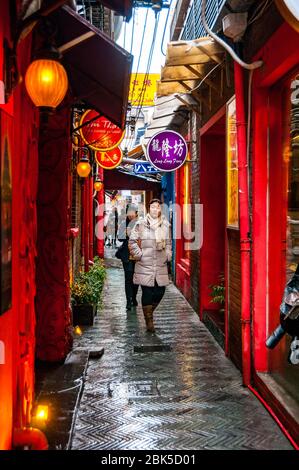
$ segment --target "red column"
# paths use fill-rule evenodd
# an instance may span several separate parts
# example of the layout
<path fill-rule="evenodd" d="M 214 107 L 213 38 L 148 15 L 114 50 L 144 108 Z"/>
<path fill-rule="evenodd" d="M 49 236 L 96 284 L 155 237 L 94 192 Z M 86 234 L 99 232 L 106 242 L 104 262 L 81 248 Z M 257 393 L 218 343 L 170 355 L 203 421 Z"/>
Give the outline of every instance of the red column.
<path fill-rule="evenodd" d="M 93 194 L 94 190 L 93 185 L 94 178 L 92 176 L 89 180 L 90 191 L 89 192 L 89 259 L 93 262 L 94 254 L 94 213 Z"/>
<path fill-rule="evenodd" d="M 80 215 L 81 221 L 81 257 L 84 257 L 85 249 L 85 209 L 84 211 L 85 203 L 85 181 L 81 179 L 81 217 Z"/>
<path fill-rule="evenodd" d="M 37 273 L 36 277 L 37 289 L 36 302 L 37 324 L 37 357 L 42 360 L 54 362 L 64 360 L 71 348 L 72 341 L 70 333 L 71 317 L 70 306 L 69 272 L 69 241 L 68 237 L 70 226 L 70 205 L 68 187 L 68 180 L 71 176 L 70 168 L 71 154 L 69 131 L 70 125 L 70 112 L 67 106 L 64 107 L 51 116 L 47 124 L 41 129 L 39 145 L 39 162 L 37 212 L 38 223 L 37 244 Z"/>
<path fill-rule="evenodd" d="M 244 97 L 244 85 L 243 70 L 241 66 L 235 62 L 234 68 L 235 74 L 236 112 L 237 135 L 238 143 L 238 163 L 239 195 L 240 219 L 240 239 L 241 261 L 241 312 L 242 334 L 242 360 L 243 382 L 246 386 L 250 384 L 251 376 L 251 323 L 250 300 L 250 238 L 249 210 L 248 177 L 247 147 L 246 128 L 245 106 Z"/>
<path fill-rule="evenodd" d="M 104 198 L 104 184 L 102 188 L 97 194 L 97 200 L 100 207 L 100 213 L 98 217 L 97 215 L 96 222 L 96 248 L 97 254 L 100 258 L 104 258 L 104 230 L 103 232 L 104 224 L 104 218 L 103 211 L 105 199 Z M 104 179 L 103 170 L 104 169 L 100 168 L 98 170 L 98 174 L 102 182 Z"/>
<path fill-rule="evenodd" d="M 89 179 L 85 177 L 84 182 L 84 203 L 83 207 L 84 227 L 84 250 L 83 254 L 84 258 L 84 268 L 86 273 L 89 269 Z"/>

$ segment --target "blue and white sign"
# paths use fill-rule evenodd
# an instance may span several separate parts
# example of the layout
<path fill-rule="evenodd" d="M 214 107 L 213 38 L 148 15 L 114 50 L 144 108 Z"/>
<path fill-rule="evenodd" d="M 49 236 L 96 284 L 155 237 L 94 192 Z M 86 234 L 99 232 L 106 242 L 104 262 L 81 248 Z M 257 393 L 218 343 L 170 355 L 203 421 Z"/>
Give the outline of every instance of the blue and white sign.
<path fill-rule="evenodd" d="M 141 162 L 143 163 L 135 163 L 134 166 L 134 172 L 135 174 L 150 173 L 157 173 L 160 171 L 155 168 L 149 163 L 145 162 Z"/>

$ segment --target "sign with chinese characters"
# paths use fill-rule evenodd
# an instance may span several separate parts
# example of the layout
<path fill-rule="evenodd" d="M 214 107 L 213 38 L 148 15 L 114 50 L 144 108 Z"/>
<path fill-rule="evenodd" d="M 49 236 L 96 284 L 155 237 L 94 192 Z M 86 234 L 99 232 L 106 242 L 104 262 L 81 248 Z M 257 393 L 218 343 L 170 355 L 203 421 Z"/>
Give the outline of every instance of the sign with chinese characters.
<path fill-rule="evenodd" d="M 111 150 L 102 152 L 100 151 L 96 151 L 95 154 L 95 158 L 99 166 L 105 169 L 113 169 L 119 165 L 121 163 L 122 159 L 122 150 L 118 147 Z"/>
<path fill-rule="evenodd" d="M 158 170 L 155 168 L 150 164 L 146 162 L 141 162 L 143 163 L 135 163 L 134 166 L 134 172 L 135 174 L 150 173 L 158 173 Z"/>
<path fill-rule="evenodd" d="M 154 99 L 156 91 L 157 86 L 157 82 L 160 78 L 160 74 L 148 74 L 146 77 L 146 73 L 132 73 L 131 75 L 130 86 L 129 97 L 128 99 L 132 106 L 135 107 L 139 105 L 146 106 L 154 106 Z"/>
<path fill-rule="evenodd" d="M 150 139 L 147 149 L 147 157 L 151 164 L 160 171 L 167 172 L 176 170 L 182 166 L 185 162 L 188 152 L 187 144 L 182 136 L 177 132 L 169 130 L 161 131 L 156 134 Z"/>
<path fill-rule="evenodd" d="M 103 151 L 107 151 L 117 147 L 122 140 L 124 136 L 125 131 L 124 131 L 114 124 L 108 119 L 106 117 L 102 116 L 97 117 L 99 113 L 94 110 L 87 110 L 83 115 L 80 121 L 80 126 L 84 126 L 80 128 L 80 134 L 84 142 L 90 147 L 95 150 Z"/>
<path fill-rule="evenodd" d="M 227 226 L 235 228 L 239 228 L 239 209 L 238 186 L 238 163 L 237 140 L 236 117 L 236 101 L 234 97 L 227 105 Z"/>

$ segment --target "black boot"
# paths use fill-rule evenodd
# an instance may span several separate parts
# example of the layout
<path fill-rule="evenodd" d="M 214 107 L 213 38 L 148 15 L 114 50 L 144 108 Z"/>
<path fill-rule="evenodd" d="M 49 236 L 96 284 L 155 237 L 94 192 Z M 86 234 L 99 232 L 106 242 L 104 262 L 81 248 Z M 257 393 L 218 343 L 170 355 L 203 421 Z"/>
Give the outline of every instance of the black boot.
<path fill-rule="evenodd" d="M 133 306 L 132 301 L 131 300 L 127 300 L 126 309 L 127 310 L 131 310 Z"/>

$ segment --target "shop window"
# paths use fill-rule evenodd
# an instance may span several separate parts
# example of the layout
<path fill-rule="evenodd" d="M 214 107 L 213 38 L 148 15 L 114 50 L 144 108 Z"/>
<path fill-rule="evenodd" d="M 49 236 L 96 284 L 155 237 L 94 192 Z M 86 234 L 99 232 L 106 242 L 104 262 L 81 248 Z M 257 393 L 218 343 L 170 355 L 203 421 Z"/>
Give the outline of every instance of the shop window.
<path fill-rule="evenodd" d="M 299 98 L 298 93 L 295 92 L 296 84 L 299 85 L 299 74 L 287 82 L 283 90 L 282 97 L 282 109 L 283 141 L 281 162 L 283 170 L 283 177 L 281 191 L 283 203 L 283 216 L 285 219 L 285 234 L 281 237 L 286 239 L 285 266 L 285 276 L 282 276 L 285 285 L 293 275 L 299 262 Z M 299 370 L 296 366 L 289 364 L 287 359 L 289 352 L 291 340 L 290 336 L 285 335 L 284 339 L 280 342 L 279 346 L 270 352 L 270 371 L 273 377 L 284 389 L 294 399 L 299 403 Z"/>
<path fill-rule="evenodd" d="M 236 118 L 236 102 L 235 98 L 232 98 L 227 105 L 227 177 L 227 226 L 233 228 L 239 228 L 239 211 L 238 188 L 238 162 L 237 141 Z"/>
<path fill-rule="evenodd" d="M 182 210 L 182 224 L 181 226 L 182 242 L 181 259 L 184 260 L 188 265 L 190 258 L 190 251 L 186 247 L 191 242 L 188 238 L 188 234 L 191 229 L 191 196 L 190 192 L 191 188 L 191 172 L 190 163 L 185 163 L 181 170 L 180 199 L 181 206 Z"/>

